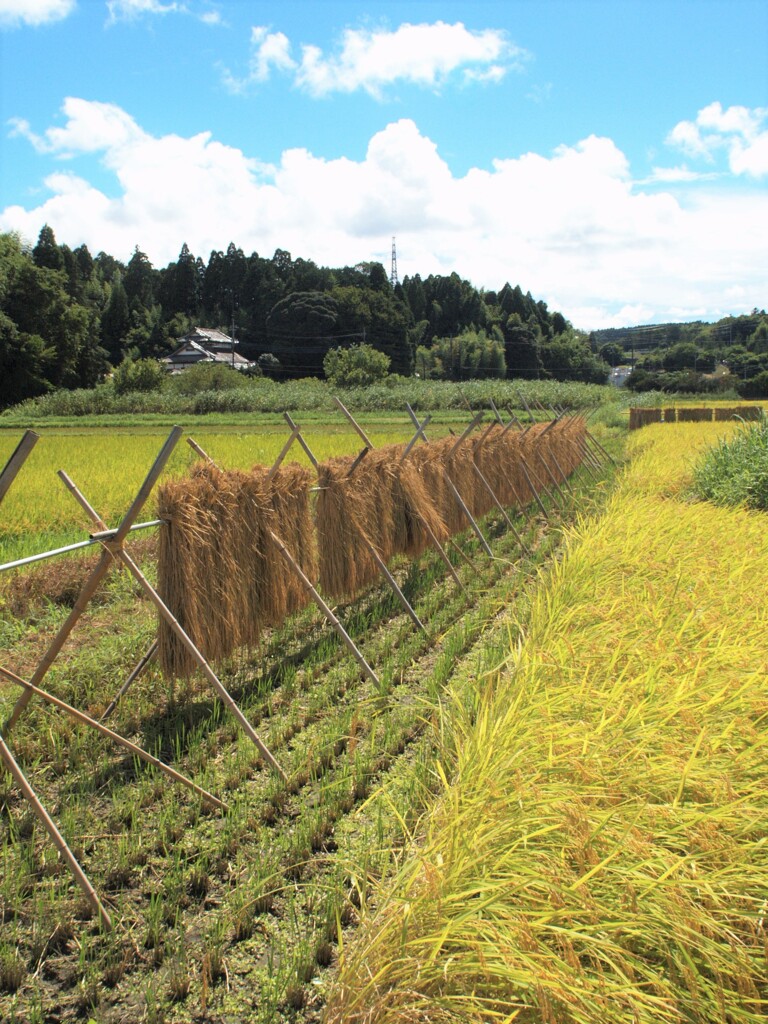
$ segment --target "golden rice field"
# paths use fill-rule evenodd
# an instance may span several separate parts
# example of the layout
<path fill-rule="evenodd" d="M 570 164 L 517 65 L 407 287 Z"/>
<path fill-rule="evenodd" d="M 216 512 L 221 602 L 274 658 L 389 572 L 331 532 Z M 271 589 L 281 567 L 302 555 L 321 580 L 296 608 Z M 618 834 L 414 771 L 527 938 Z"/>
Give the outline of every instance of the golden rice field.
<path fill-rule="evenodd" d="M 90 522 L 56 476 L 56 470 L 64 469 L 109 524 L 116 524 L 132 500 L 169 433 L 169 429 L 159 427 L 137 433 L 127 429 L 83 428 L 39 428 L 41 437 L 4 500 L 0 514 L 0 563 L 83 538 Z M 171 458 L 166 473 L 181 476 L 197 458 L 185 439 L 192 435 L 214 460 L 228 468 L 246 468 L 256 463 L 271 465 L 289 436 L 285 425 L 272 424 L 234 431 L 199 427 L 186 432 Z M 354 452 L 362 448 L 362 441 L 344 421 L 330 425 L 312 423 L 303 433 L 317 459 Z M 404 416 L 402 424 L 363 422 L 375 446 L 409 440 L 412 431 Z M 21 437 L 23 431 L 0 431 L 0 469 L 5 464 Z M 294 444 L 288 459 L 309 464 L 298 444 Z M 144 519 L 154 516 L 154 501 L 150 498 Z"/>
<path fill-rule="evenodd" d="M 563 558 L 547 568 L 533 598 L 524 637 L 502 662 L 477 673 L 475 702 L 455 702 L 446 718 L 441 793 L 395 877 L 376 894 L 359 940 L 347 946 L 326 1019 L 335 1023 L 513 1021 L 550 1024 L 764 1021 L 768 1012 L 768 647 L 766 515 L 712 507 L 686 497 L 696 452 L 730 428 L 694 425 L 646 427 L 629 438 L 631 460 L 604 514 L 568 530 Z"/>

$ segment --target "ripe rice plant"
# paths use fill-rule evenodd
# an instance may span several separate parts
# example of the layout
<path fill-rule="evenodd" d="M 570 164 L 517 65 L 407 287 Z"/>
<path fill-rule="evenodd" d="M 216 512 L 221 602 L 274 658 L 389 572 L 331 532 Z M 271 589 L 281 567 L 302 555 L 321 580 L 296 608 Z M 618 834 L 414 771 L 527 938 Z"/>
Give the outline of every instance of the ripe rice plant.
<path fill-rule="evenodd" d="M 603 1024 L 696 1021 L 758 1022 L 768 1010 L 764 925 L 768 876 L 766 760 L 765 647 L 768 613 L 763 596 L 768 563 L 763 516 L 688 501 L 692 453 L 717 427 L 651 427 L 631 437 L 634 460 L 601 519 L 584 519 L 568 535 L 564 557 L 551 565 L 533 598 L 524 638 L 477 676 L 474 702 L 456 697 L 445 720 L 440 799 L 419 830 L 424 840 L 406 850 L 398 877 L 377 892 L 359 940 L 347 946 L 325 1018 L 333 1024 L 511 1020 L 555 1024 Z M 497 629 L 497 638 L 517 626 L 509 619 Z"/>

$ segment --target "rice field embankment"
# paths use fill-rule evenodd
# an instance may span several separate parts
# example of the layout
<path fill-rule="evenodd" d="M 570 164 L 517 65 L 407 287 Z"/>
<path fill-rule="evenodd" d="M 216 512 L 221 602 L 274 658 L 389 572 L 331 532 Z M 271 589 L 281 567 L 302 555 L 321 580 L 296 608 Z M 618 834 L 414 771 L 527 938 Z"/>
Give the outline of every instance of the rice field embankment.
<path fill-rule="evenodd" d="M 547 568 L 532 601 L 523 639 L 474 683 L 476 700 L 461 699 L 466 711 L 447 726 L 442 793 L 396 878 L 377 893 L 359 940 L 347 948 L 326 1018 L 329 1022 L 504 1021 L 599 1024 L 698 1021 L 754 1022 L 765 1019 L 768 1002 L 765 917 L 768 910 L 768 784 L 766 747 L 768 610 L 764 598 L 768 564 L 764 514 L 711 506 L 687 498 L 696 453 L 728 430 L 723 424 L 680 424 L 674 431 L 653 425 L 630 439 L 632 460 L 603 516 L 584 519 L 569 532 L 563 557 Z M 507 620 L 497 633 L 514 635 L 518 624 Z"/>

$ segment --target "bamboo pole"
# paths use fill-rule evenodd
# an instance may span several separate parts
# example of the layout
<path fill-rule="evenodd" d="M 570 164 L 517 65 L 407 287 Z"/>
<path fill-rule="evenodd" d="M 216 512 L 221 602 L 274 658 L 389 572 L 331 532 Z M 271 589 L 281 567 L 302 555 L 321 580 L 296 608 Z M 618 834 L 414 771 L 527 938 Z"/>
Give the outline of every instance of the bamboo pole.
<path fill-rule="evenodd" d="M 529 487 L 538 506 L 547 521 L 549 521 L 549 516 L 546 509 L 541 500 L 537 488 L 534 484 L 528 471 L 526 460 L 521 455 L 520 460 L 520 465 Z"/>
<path fill-rule="evenodd" d="M 447 455 L 447 460 L 450 460 L 459 448 L 468 437 L 483 418 L 484 414 L 481 410 L 473 419 L 458 438 L 450 450 Z"/>
<path fill-rule="evenodd" d="M 499 511 L 500 511 L 509 528 L 513 533 L 520 547 L 528 554 L 529 550 L 522 537 L 515 527 L 510 517 L 478 465 L 473 462 L 473 467 L 476 474 Z"/>
<path fill-rule="evenodd" d="M 560 498 L 561 498 L 564 506 L 567 499 L 559 485 L 550 467 L 538 447 L 535 452 L 545 471 Z"/>
<path fill-rule="evenodd" d="M 333 400 L 337 407 L 344 415 L 361 438 L 366 446 L 370 448 L 375 447 L 368 437 L 363 429 L 357 422 L 338 397 L 334 396 Z"/>
<path fill-rule="evenodd" d="M 349 635 L 340 621 L 323 599 L 282 541 L 273 530 L 268 530 L 273 542 L 277 546 L 287 563 L 301 581 L 314 601 L 334 628 L 344 644 L 358 663 L 366 677 L 380 690 L 381 684 L 379 679 Z"/>
<path fill-rule="evenodd" d="M 426 438 L 425 429 L 431 419 L 431 415 L 427 415 L 422 424 L 419 424 L 417 420 L 416 424 L 417 430 L 412 438 L 406 446 L 401 456 L 401 461 L 405 459 L 421 438 L 423 438 L 426 443 Z"/>
<path fill-rule="evenodd" d="M 363 536 L 364 542 L 370 554 L 380 571 L 383 575 L 404 610 L 412 620 L 416 627 L 427 633 L 426 629 L 412 606 L 405 596 L 391 572 L 377 550 L 368 538 Z"/>
<path fill-rule="evenodd" d="M 227 805 L 222 801 L 170 766 L 166 764 L 136 744 L 105 726 L 96 720 L 46 691 L 31 684 L 11 671 L 0 666 L 0 674 L 21 687 L 32 690 L 34 694 L 46 702 L 58 708 L 76 720 L 100 733 L 200 796 L 205 802 L 224 811 L 228 810 Z"/>
<path fill-rule="evenodd" d="M 301 432 L 298 432 L 297 438 L 301 446 L 314 468 L 317 469 L 318 463 L 314 455 L 305 441 Z M 285 411 L 284 418 L 291 429 L 296 429 L 296 425 L 289 414 Z"/>
<path fill-rule="evenodd" d="M 48 814 L 13 756 L 2 735 L 0 735 L 0 756 L 23 795 L 30 805 L 68 866 L 91 906 L 98 916 L 102 927 L 109 933 L 112 929 L 113 925 L 109 914 L 99 898 L 85 873 L 53 821 Z"/>
<path fill-rule="evenodd" d="M 34 430 L 27 430 L 22 437 L 0 474 L 0 503 L 1 503 L 22 466 L 39 439 L 39 435 Z"/>
<path fill-rule="evenodd" d="M 30 680 L 33 685 L 38 686 L 60 652 L 79 619 L 82 615 L 112 563 L 113 553 L 105 546 L 98 562 L 87 579 L 82 590 L 69 615 L 44 654 Z M 183 432 L 181 426 L 173 428 L 113 537 L 113 543 L 120 547 L 164 468 Z M 12 728 L 31 699 L 32 691 L 26 689 L 17 701 L 5 726 L 6 733 Z"/>
<path fill-rule="evenodd" d="M 158 638 L 155 638 L 148 649 L 137 664 L 121 687 L 116 695 L 106 708 L 100 719 L 101 722 L 105 721 L 112 713 L 119 702 L 129 689 L 135 680 L 141 675 L 157 653 L 159 646 Z"/>
<path fill-rule="evenodd" d="M 273 478 L 289 451 L 300 432 L 300 428 L 296 425 L 291 431 L 290 436 L 281 450 L 267 475 L 267 481 L 271 482 Z"/>
<path fill-rule="evenodd" d="M 610 454 L 585 426 L 585 436 L 592 441 L 592 442 L 603 455 L 615 466 L 616 462 Z"/>
<path fill-rule="evenodd" d="M 443 475 L 461 510 L 467 519 L 471 528 L 477 537 L 481 545 L 489 557 L 494 558 L 493 553 L 490 547 L 478 525 L 449 475 L 444 468 Z"/>
<path fill-rule="evenodd" d="M 266 762 L 286 781 L 287 775 L 253 728 L 250 723 L 202 654 L 198 649 L 127 552 L 120 548 L 115 552 L 129 570 L 147 596 L 154 604 L 171 629 L 185 645 L 205 676 L 214 688 L 248 737 L 255 745 Z"/>
<path fill-rule="evenodd" d="M 89 575 L 75 603 L 66 619 L 42 656 L 30 680 L 34 685 L 38 685 L 46 675 L 102 581 L 113 561 L 111 553 L 103 548 L 99 561 Z M 26 690 L 18 699 L 2 731 L 6 736 L 14 726 L 32 697 L 32 691 Z"/>

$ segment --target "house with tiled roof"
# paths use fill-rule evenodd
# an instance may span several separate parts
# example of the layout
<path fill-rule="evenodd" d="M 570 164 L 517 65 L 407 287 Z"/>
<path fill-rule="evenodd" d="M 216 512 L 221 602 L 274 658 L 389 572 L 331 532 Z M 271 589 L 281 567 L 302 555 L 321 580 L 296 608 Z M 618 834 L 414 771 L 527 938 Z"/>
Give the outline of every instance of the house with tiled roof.
<path fill-rule="evenodd" d="M 181 338 L 176 349 L 168 356 L 161 359 L 170 373 L 178 373 L 201 362 L 216 363 L 228 365 L 237 370 L 250 369 L 255 364 L 236 352 L 237 340 L 216 329 L 196 327 L 190 332 Z"/>

